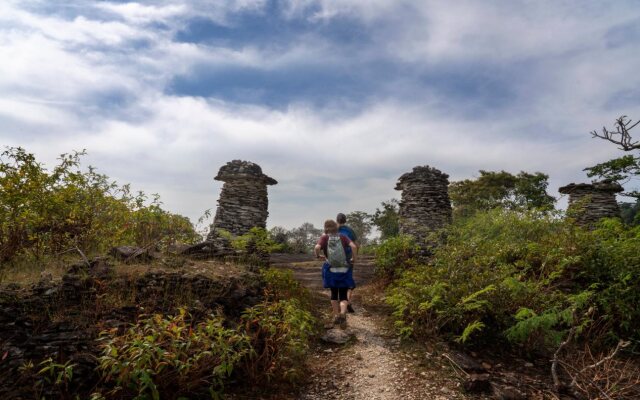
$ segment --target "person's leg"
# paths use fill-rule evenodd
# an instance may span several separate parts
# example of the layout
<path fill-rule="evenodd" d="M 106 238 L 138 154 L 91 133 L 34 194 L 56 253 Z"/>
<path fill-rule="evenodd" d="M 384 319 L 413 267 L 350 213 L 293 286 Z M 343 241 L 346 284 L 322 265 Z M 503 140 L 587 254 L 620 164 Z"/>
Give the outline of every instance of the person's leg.
<path fill-rule="evenodd" d="M 347 302 L 348 300 L 347 311 L 350 313 L 354 313 L 355 311 L 352 306 L 352 297 L 353 291 L 355 288 L 355 282 L 353 279 L 353 265 L 351 262 L 350 267 L 348 272 L 349 274 L 349 279 L 351 280 L 350 285 L 354 285 L 350 287 L 349 286 L 347 293 Z"/>
<path fill-rule="evenodd" d="M 331 298 L 332 312 L 333 322 L 334 324 L 339 323 L 338 316 L 339 318 L 340 312 L 340 308 L 339 289 L 337 288 L 331 288 Z"/>
<path fill-rule="evenodd" d="M 352 306 L 352 297 L 354 288 L 349 288 L 347 294 L 347 299 L 348 303 L 347 310 L 349 313 L 355 313 L 355 311 Z"/>
<path fill-rule="evenodd" d="M 347 295 L 348 289 L 346 288 L 340 288 L 339 291 L 338 296 L 340 304 L 340 312 L 339 319 L 340 327 L 343 329 L 347 328 L 346 327 L 346 317 L 347 309 L 349 304 L 347 299 Z"/>

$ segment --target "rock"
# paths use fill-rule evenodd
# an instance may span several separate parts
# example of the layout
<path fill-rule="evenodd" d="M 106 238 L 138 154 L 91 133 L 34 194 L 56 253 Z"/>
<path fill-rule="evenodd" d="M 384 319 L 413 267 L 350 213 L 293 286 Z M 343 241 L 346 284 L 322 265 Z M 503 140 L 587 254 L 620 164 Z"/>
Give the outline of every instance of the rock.
<path fill-rule="evenodd" d="M 464 381 L 463 385 L 464 389 L 469 393 L 487 393 L 491 391 L 491 383 L 489 378 L 489 374 L 472 374 Z"/>
<path fill-rule="evenodd" d="M 498 400 L 526 400 L 527 396 L 519 390 L 512 386 L 507 385 L 503 385 L 493 384 L 492 386 L 494 398 Z"/>
<path fill-rule="evenodd" d="M 608 180 L 598 182 L 594 182 L 590 184 L 584 183 L 578 184 L 572 183 L 558 189 L 560 193 L 569 195 L 568 215 L 572 216 L 578 224 L 585 226 L 592 226 L 601 219 L 607 217 L 619 217 L 620 211 L 616 198 L 616 193 L 620 193 L 624 190 L 622 186 L 615 182 Z"/>
<path fill-rule="evenodd" d="M 525 367 L 530 368 L 534 367 L 534 364 L 530 362 L 526 362 L 524 365 Z"/>
<path fill-rule="evenodd" d="M 454 352 L 449 355 L 454 362 L 461 368 L 465 371 L 469 373 L 475 373 L 477 374 L 486 373 L 487 371 L 481 364 L 469 356 L 463 353 Z"/>
<path fill-rule="evenodd" d="M 481 363 L 481 364 L 484 369 L 488 370 L 492 369 L 492 368 L 491 364 L 484 362 Z"/>
<path fill-rule="evenodd" d="M 403 174 L 398 180 L 395 190 L 402 190 L 399 213 L 400 233 L 408 234 L 414 237 L 422 248 L 422 252 L 425 256 L 430 253 L 429 249 L 432 245 L 425 243 L 428 236 L 451 222 L 452 216 L 452 210 L 448 192 L 448 175 L 434 168 L 427 166 L 418 166 L 413 168 L 412 172 Z"/>
<path fill-rule="evenodd" d="M 224 182 L 219 199 L 213 224 L 205 242 L 195 245 L 183 250 L 181 254 L 197 254 L 217 257 L 229 255 L 238 255 L 237 251 L 233 248 L 227 236 L 220 233 L 224 231 L 233 236 L 240 236 L 245 234 L 255 227 L 265 228 L 268 215 L 268 199 L 267 186 L 277 184 L 276 180 L 264 174 L 260 166 L 248 161 L 234 160 L 221 167 L 218 173 L 214 179 Z M 248 243 L 247 253 L 256 255 L 263 261 L 268 262 L 268 254 L 258 254 L 254 244 Z"/>
<path fill-rule="evenodd" d="M 354 334 L 349 332 L 349 331 L 336 328 L 333 328 L 326 331 L 325 334 L 320 338 L 325 342 L 337 344 L 343 344 L 348 342 Z"/>
<path fill-rule="evenodd" d="M 118 246 L 112 248 L 109 253 L 110 255 L 119 260 L 127 262 L 133 262 L 131 261 L 141 262 L 145 262 L 150 261 L 154 258 L 149 250 L 138 247 L 132 246 Z"/>

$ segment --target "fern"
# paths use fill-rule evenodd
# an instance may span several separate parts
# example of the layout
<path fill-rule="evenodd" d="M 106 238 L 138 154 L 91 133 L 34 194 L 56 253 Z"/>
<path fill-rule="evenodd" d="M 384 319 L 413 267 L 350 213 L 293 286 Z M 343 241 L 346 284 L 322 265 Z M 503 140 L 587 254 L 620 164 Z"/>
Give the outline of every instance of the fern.
<path fill-rule="evenodd" d="M 467 325 L 461 335 L 454 340 L 459 343 L 466 343 L 469 338 L 475 333 L 481 331 L 485 328 L 485 324 L 482 322 L 477 320 Z"/>

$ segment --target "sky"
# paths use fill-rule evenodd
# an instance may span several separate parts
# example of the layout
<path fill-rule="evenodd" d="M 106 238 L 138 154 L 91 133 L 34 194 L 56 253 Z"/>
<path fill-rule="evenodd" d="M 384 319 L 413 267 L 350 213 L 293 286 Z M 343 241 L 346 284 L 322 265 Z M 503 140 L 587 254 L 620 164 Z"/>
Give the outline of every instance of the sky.
<path fill-rule="evenodd" d="M 559 198 L 558 187 L 574 182 L 589 182 L 582 168 L 622 155 L 613 144 L 591 138 L 589 131 L 611 125 L 619 115 L 640 119 L 640 1 L 555 0 L 551 1 L 309 0 L 166 0 L 133 2 L 84 0 L 1 0 L 0 5 L 0 146 L 23 146 L 47 166 L 53 166 L 59 154 L 86 149 L 85 164 L 134 189 L 161 195 L 165 208 L 196 220 L 206 209 L 215 209 L 222 182 L 212 180 L 221 166 L 234 159 L 253 161 L 280 183 L 269 187 L 269 227 L 280 225 L 291 229 L 307 221 L 319 226 L 338 212 L 373 211 L 384 201 L 401 196 L 394 188 L 397 178 L 417 165 L 431 165 L 450 175 L 450 181 L 478 177 L 478 170 L 539 171 L 550 175 L 549 193 Z"/>

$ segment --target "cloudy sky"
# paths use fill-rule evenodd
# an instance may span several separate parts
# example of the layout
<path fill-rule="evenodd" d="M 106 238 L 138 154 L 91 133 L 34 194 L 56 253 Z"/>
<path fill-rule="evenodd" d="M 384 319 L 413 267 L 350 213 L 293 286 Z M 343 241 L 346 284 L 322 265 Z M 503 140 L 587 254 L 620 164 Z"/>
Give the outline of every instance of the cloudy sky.
<path fill-rule="evenodd" d="M 50 167 L 60 153 L 87 149 L 86 163 L 124 184 L 128 182 L 137 190 L 160 194 L 167 209 L 197 219 L 205 209 L 215 207 L 221 184 L 212 179 L 220 166 L 235 158 L 256 162 L 280 184 L 270 187 L 270 225 L 298 226 L 306 220 L 318 225 L 339 211 L 374 211 L 381 201 L 400 196 L 393 188 L 397 178 L 417 165 L 432 165 L 449 174 L 451 180 L 475 177 L 478 170 L 539 171 L 549 174 L 553 196 L 560 185 L 587 180 L 582 168 L 618 155 L 614 145 L 590 138 L 589 131 L 612 123 L 621 114 L 640 119 L 640 3 L 636 1 L 586 1 L 272 0 L 165 0 L 136 2 L 83 0 L 1 0 L 0 5 L 0 146 L 23 146 Z"/>

